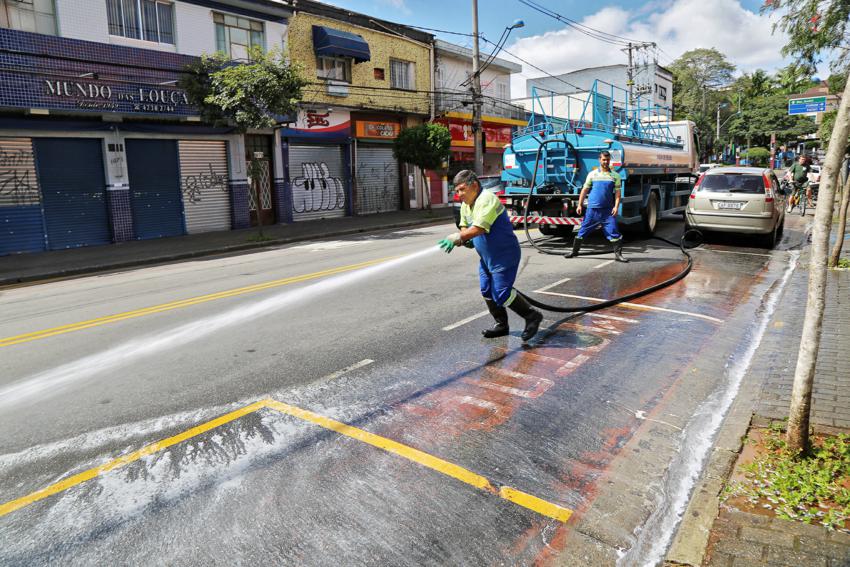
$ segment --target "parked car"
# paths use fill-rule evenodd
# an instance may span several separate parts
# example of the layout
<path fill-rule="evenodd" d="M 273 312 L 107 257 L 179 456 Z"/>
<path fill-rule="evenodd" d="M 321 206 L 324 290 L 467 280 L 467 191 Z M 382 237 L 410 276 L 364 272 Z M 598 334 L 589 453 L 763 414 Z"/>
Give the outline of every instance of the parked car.
<path fill-rule="evenodd" d="M 725 167 L 708 170 L 700 176 L 691 194 L 686 212 L 686 226 L 705 232 L 713 231 L 761 235 L 766 245 L 773 247 L 782 233 L 784 226 L 786 196 L 775 173 L 770 169 L 751 167 Z"/>
<path fill-rule="evenodd" d="M 704 163 L 699 165 L 699 168 L 698 173 L 703 173 L 711 169 L 716 168 L 721 166 L 723 164 L 715 163 Z"/>
<path fill-rule="evenodd" d="M 504 193 L 505 185 L 500 176 L 480 176 L 479 180 L 481 184 L 482 190 L 490 191 L 498 195 L 503 195 Z M 450 200 L 452 204 L 455 224 L 459 227 L 460 219 L 460 211 L 462 203 L 453 188 L 450 193 Z"/>
<path fill-rule="evenodd" d="M 821 174 L 821 166 L 816 164 L 812 164 L 809 171 L 808 176 L 811 188 L 815 189 L 819 187 L 819 182 Z"/>

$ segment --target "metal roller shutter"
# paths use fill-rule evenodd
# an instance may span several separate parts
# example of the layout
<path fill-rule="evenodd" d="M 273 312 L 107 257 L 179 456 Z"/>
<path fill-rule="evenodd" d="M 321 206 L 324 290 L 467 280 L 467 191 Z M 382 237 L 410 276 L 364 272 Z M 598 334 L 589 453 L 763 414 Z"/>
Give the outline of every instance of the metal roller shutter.
<path fill-rule="evenodd" d="M 180 164 L 180 179 L 186 222 L 186 229 L 189 234 L 230 229 L 230 197 L 227 184 L 228 176 L 227 147 L 225 141 L 197 141 L 179 140 L 178 145 Z"/>
<path fill-rule="evenodd" d="M 387 146 L 368 146 L 358 145 L 357 150 L 356 168 L 357 192 L 357 206 L 356 210 L 358 214 L 365 214 L 399 210 L 400 202 L 399 166 L 392 153 L 392 148 Z"/>
<path fill-rule="evenodd" d="M 58 249 L 111 243 L 111 236 L 105 187 L 104 163 L 102 153 L 102 139 L 36 138 L 34 145 L 43 203 L 48 245 L 49 249 Z"/>
<path fill-rule="evenodd" d="M 135 234 L 138 239 L 146 239 L 175 236 L 184 234 L 184 225 L 179 174 L 179 165 L 176 140 L 142 139 L 127 139 L 125 144 L 131 196 L 131 205 Z"/>
<path fill-rule="evenodd" d="M 292 144 L 289 149 L 289 165 L 292 192 L 293 220 L 297 221 L 345 216 L 347 196 L 345 186 L 346 179 L 343 156 L 343 148 L 339 146 L 297 145 Z"/>
<path fill-rule="evenodd" d="M 43 251 L 45 247 L 44 225 L 42 215 L 41 200 L 31 138 L 0 138 L 0 255 L 25 252 Z"/>

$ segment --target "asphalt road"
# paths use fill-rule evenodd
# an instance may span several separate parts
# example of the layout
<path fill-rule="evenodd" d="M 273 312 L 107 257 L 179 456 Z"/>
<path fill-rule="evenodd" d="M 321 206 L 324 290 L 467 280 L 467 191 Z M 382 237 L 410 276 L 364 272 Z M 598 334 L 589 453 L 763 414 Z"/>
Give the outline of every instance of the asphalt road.
<path fill-rule="evenodd" d="M 452 226 L 379 233 L 4 290 L 0 299 L 0 564 L 275 564 L 330 565 L 632 564 L 659 560 L 689 479 L 699 469 L 715 426 L 737 389 L 736 377 L 763 329 L 763 321 L 804 237 L 807 219 L 789 217 L 783 242 L 772 252 L 737 238 L 716 238 L 694 252 L 695 270 L 683 282 L 627 305 L 585 315 L 547 314 L 542 333 L 528 346 L 520 344 L 521 321 L 512 314 L 512 336 L 485 341 L 478 331 L 491 324 L 478 294 L 475 253 L 461 248 L 446 257 L 433 246 Z M 573 259 L 542 255 L 526 247 L 518 287 L 540 300 L 568 306 L 634 291 L 671 276 L 683 267 L 680 252 L 659 242 L 632 238 L 625 248 L 630 264 L 615 264 L 605 252 Z M 678 239 L 683 223 L 677 218 L 660 223 L 662 235 Z"/>

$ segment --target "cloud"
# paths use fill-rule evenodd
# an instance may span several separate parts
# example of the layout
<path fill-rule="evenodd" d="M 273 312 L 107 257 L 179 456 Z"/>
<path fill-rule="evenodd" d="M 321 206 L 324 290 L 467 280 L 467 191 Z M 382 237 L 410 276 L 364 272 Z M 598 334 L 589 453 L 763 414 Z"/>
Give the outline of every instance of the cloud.
<path fill-rule="evenodd" d="M 785 42 L 785 37 L 780 30 L 773 34 L 771 18 L 745 9 L 739 0 L 652 0 L 633 13 L 616 7 L 607 7 L 580 20 L 582 24 L 613 34 L 628 38 L 656 42 L 663 51 L 658 55 L 661 65 L 669 63 L 686 51 L 697 48 L 716 48 L 737 66 L 739 72 L 749 72 L 757 68 L 772 71 L 787 64 L 789 60 L 781 57 L 780 50 Z M 519 39 L 506 49 L 549 73 L 558 74 L 585 68 L 612 64 L 627 63 L 627 57 L 619 45 L 611 45 L 586 36 L 571 28 L 563 28 L 536 36 Z M 524 64 L 523 76 L 514 76 L 512 83 L 513 96 L 523 96 L 525 92 L 525 78 L 540 76 L 544 74 Z M 512 59 L 508 54 L 502 54 L 505 59 Z"/>
<path fill-rule="evenodd" d="M 384 4 L 388 5 L 393 8 L 404 14 L 410 15 L 412 12 L 406 3 L 406 0 L 379 0 Z"/>

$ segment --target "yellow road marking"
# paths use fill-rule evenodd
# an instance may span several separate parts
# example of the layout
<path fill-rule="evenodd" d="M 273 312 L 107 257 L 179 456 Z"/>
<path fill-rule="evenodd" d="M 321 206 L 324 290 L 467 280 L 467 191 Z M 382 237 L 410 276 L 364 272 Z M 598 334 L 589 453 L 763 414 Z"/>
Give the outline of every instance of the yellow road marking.
<path fill-rule="evenodd" d="M 124 466 L 141 458 L 159 451 L 246 415 L 264 407 L 266 401 L 259 401 L 224 415 L 174 436 L 145 446 L 136 451 L 75 475 L 25 496 L 0 505 L 0 517 L 33 503 L 68 489 L 107 472 Z"/>
<path fill-rule="evenodd" d="M 73 476 L 25 496 L 0 505 L 0 517 L 33 503 L 58 493 L 115 469 L 232 421 L 263 408 L 268 408 L 306 421 L 397 455 L 490 493 L 528 509 L 561 522 L 567 522 L 573 511 L 507 486 L 501 486 L 497 491 L 487 478 L 462 467 L 429 454 L 392 440 L 294 406 L 271 399 L 264 399 L 197 426 L 177 435 L 148 445 L 139 450 Z"/>
<path fill-rule="evenodd" d="M 461 467 L 418 450 L 391 440 L 302 409 L 279 402 L 270 399 L 268 407 L 315 424 L 398 455 L 483 490 L 495 493 L 494 489 L 486 478 Z"/>
<path fill-rule="evenodd" d="M 10 346 L 23 343 L 120 321 L 172 310 L 220 299 L 236 296 L 282 286 L 372 266 L 390 260 L 396 257 L 388 257 L 351 265 L 334 268 L 318 272 L 285 278 L 200 296 L 153 306 L 79 322 L 4 338 L 0 338 L 0 347 Z"/>

